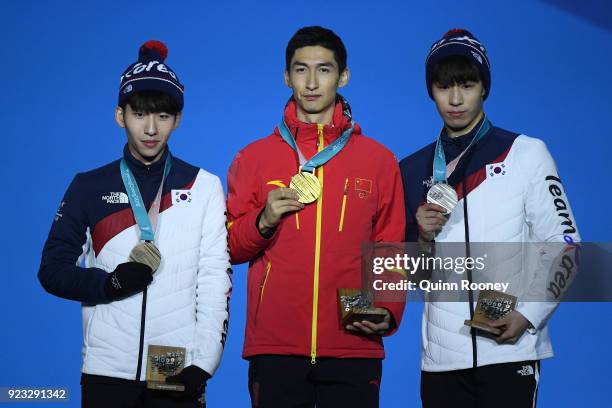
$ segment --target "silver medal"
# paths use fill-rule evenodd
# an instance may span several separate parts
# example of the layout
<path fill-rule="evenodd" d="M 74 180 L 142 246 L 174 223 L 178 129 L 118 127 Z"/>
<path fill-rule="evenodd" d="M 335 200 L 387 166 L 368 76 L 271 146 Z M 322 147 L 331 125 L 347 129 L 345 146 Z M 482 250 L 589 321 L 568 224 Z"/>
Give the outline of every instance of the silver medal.
<path fill-rule="evenodd" d="M 453 187 L 446 183 L 435 183 L 428 191 L 427 196 L 427 202 L 430 203 L 439 205 L 446 210 L 445 215 L 450 214 L 458 203 L 458 197 Z"/>

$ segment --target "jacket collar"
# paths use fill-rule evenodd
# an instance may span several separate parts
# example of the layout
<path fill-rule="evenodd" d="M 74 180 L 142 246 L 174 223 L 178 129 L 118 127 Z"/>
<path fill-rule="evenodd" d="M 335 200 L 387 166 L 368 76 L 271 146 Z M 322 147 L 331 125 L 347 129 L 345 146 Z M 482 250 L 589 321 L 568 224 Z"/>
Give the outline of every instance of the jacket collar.
<path fill-rule="evenodd" d="M 453 138 L 447 135 L 446 127 L 444 128 L 441 134 L 441 141 L 445 152 L 447 156 L 447 160 L 452 160 L 452 158 L 449 159 L 449 155 L 453 157 L 453 158 L 457 156 L 464 150 L 465 150 L 474 138 L 478 131 L 486 116 L 484 114 L 481 119 L 474 127 L 470 132 L 464 135 L 457 137 Z"/>
<path fill-rule="evenodd" d="M 291 133 L 298 143 L 308 140 L 316 140 L 318 136 L 318 125 L 301 122 L 297 117 L 297 104 L 292 97 L 285 107 L 284 114 L 284 119 Z M 343 132 L 351 127 L 351 117 L 350 108 L 344 99 L 340 96 L 338 96 L 335 106 L 331 124 L 325 124 L 323 130 L 326 145 L 330 143 L 339 137 Z M 361 132 L 360 126 L 356 123 L 352 134 L 356 134 Z M 274 132 L 280 136 L 278 129 L 277 127 Z"/>
<path fill-rule="evenodd" d="M 159 175 L 163 174 L 165 163 L 168 156 L 170 154 L 168 144 L 165 148 L 161 158 L 157 161 L 148 166 L 144 164 L 138 160 L 133 156 L 129 150 L 127 142 L 123 150 L 123 158 L 127 161 L 128 166 L 135 176 L 144 175 L 150 176 L 153 175 Z"/>

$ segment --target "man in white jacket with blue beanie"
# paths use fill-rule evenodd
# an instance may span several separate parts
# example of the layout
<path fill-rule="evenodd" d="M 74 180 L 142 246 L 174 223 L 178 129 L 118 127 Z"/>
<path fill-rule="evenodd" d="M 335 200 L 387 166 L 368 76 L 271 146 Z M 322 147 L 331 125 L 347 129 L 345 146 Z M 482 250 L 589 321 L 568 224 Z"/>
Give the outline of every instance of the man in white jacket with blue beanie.
<path fill-rule="evenodd" d="M 82 407 L 204 407 L 204 387 L 219 365 L 227 333 L 231 277 L 225 225 L 225 198 L 219 178 L 172 155 L 167 145 L 169 137 L 178 126 L 182 115 L 184 89 L 175 72 L 163 62 L 169 50 L 159 41 L 149 41 L 140 48 L 138 61 L 130 65 L 121 76 L 118 105 L 115 112 L 116 123 L 126 131 L 127 139 L 122 158 L 97 169 L 77 174 L 65 193 L 44 247 L 38 276 L 43 287 L 56 296 L 81 302 L 83 319 Z M 184 369 L 165 381 L 184 386 L 184 391 L 149 390 L 145 382 L 150 346 L 168 346 L 176 350 L 175 361 L 184 363 Z"/>
<path fill-rule="evenodd" d="M 446 243 L 487 243 L 527 245 L 577 243 L 580 237 L 554 161 L 542 140 L 496 128 L 485 114 L 483 105 L 491 89 L 490 62 L 484 45 L 467 30 L 452 29 L 432 45 L 426 61 L 426 81 L 428 93 L 433 100 L 444 125 L 438 140 L 400 161 L 405 194 L 407 217 L 406 242 L 435 242 L 437 247 Z M 463 323 L 473 317 L 477 294 L 469 290 L 469 297 L 463 301 L 433 301 L 425 303 L 422 328 L 421 369 L 421 397 L 424 407 L 535 407 L 541 360 L 554 356 L 547 329 L 547 321 L 559 303 L 535 297 L 532 302 L 519 300 L 517 308 L 491 324 L 502 332 L 496 336 L 485 335 Z M 432 187 L 448 195 L 441 200 L 428 193 Z M 527 282 L 529 277 L 519 276 L 521 269 L 517 267 L 515 275 Z M 541 295 L 544 287 L 537 287 Z"/>

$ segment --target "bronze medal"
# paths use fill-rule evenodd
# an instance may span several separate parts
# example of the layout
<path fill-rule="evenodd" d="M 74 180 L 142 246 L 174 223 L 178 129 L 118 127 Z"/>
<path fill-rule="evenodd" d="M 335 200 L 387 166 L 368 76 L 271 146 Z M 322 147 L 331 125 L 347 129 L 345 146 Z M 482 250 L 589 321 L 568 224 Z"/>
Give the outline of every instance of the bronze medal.
<path fill-rule="evenodd" d="M 129 261 L 138 262 L 149 266 L 154 273 L 159 267 L 161 262 L 161 254 L 159 250 L 153 242 L 145 241 L 146 242 L 141 242 L 134 247 L 131 252 L 128 259 Z"/>

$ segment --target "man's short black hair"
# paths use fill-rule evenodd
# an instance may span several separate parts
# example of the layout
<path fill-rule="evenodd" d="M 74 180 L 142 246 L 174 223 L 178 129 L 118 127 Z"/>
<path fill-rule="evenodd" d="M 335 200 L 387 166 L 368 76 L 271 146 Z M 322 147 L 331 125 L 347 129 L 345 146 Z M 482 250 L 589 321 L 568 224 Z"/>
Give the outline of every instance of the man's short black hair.
<path fill-rule="evenodd" d="M 347 63 L 347 54 L 346 49 L 341 39 L 331 30 L 318 26 L 308 26 L 300 29 L 295 33 L 288 43 L 286 50 L 286 70 L 290 69 L 291 60 L 294 54 L 297 49 L 309 46 L 320 46 L 333 52 L 334 56 L 339 68 L 339 73 L 341 73 L 346 69 Z"/>
<path fill-rule="evenodd" d="M 175 99 L 166 93 L 157 91 L 143 91 L 139 92 L 136 92 L 121 104 L 121 108 L 125 110 L 127 104 L 129 104 L 134 111 L 146 113 L 159 113 L 163 112 L 168 114 L 175 115 L 180 112 L 180 105 Z"/>
<path fill-rule="evenodd" d="M 480 72 L 477 66 L 467 58 L 457 55 L 453 55 L 442 60 L 433 67 L 432 78 L 432 84 L 436 84 L 443 87 L 447 87 L 456 84 L 463 84 L 467 82 L 478 82 L 482 80 Z"/>

